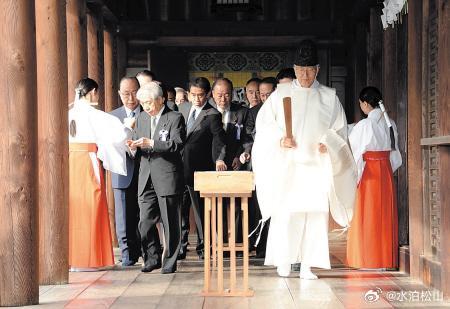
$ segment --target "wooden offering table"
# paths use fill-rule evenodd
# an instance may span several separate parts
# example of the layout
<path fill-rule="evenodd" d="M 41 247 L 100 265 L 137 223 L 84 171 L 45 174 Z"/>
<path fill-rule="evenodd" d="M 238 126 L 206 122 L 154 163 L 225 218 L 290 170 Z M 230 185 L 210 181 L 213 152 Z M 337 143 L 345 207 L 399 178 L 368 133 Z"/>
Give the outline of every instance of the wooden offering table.
<path fill-rule="evenodd" d="M 248 199 L 251 195 L 254 187 L 253 173 L 244 171 L 232 171 L 230 172 L 196 172 L 194 175 L 194 189 L 200 192 L 201 197 L 205 198 L 204 219 L 204 289 L 202 293 L 203 296 L 253 296 L 254 292 L 248 286 L 249 247 L 248 242 Z M 230 227 L 230 233 L 228 246 L 224 246 L 223 241 L 223 198 L 230 198 L 229 204 L 231 217 L 229 221 Z M 241 199 L 243 244 L 236 244 L 235 223 L 234 217 L 236 204 L 236 197 Z M 229 288 L 224 288 L 224 261 L 223 252 L 228 250 L 230 254 L 229 281 Z M 242 284 L 237 281 L 236 251 L 243 251 Z M 212 287 L 212 278 L 217 278 L 217 288 Z M 210 245 L 212 249 L 212 260 L 210 254 Z"/>

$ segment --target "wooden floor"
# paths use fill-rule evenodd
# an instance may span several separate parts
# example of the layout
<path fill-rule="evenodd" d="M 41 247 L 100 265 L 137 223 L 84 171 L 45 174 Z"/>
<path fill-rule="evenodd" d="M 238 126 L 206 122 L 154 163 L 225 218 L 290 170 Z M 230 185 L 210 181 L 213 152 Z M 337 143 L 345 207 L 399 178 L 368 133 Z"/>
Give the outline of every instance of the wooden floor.
<path fill-rule="evenodd" d="M 330 235 L 330 248 L 333 270 L 314 270 L 320 280 L 299 280 L 298 271 L 293 271 L 288 279 L 277 276 L 275 268 L 263 266 L 263 260 L 253 258 L 250 262 L 250 286 L 255 290 L 255 296 L 248 298 L 234 297 L 220 298 L 199 296 L 203 286 L 203 263 L 196 258 L 191 250 L 187 260 L 181 262 L 177 273 L 164 275 L 156 271 L 146 274 L 140 272 L 141 265 L 125 268 L 117 265 L 113 270 L 97 272 L 84 272 L 70 273 L 70 285 L 40 286 L 40 305 L 30 307 L 63 308 L 132 308 L 136 309 L 153 308 L 175 308 L 179 309 L 202 308 L 325 308 L 402 308 L 421 307 L 425 308 L 450 307 L 450 303 L 444 303 L 439 293 L 426 288 L 419 283 L 411 280 L 404 274 L 399 272 L 361 271 L 345 268 L 342 262 L 344 257 L 345 243 L 342 238 Z"/>

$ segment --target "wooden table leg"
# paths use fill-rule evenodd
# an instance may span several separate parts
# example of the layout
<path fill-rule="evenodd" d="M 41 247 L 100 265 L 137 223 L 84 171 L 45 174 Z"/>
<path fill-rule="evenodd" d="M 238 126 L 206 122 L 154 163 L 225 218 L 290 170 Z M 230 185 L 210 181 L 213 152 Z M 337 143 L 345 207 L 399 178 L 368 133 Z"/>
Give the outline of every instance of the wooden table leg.
<path fill-rule="evenodd" d="M 243 227 L 243 258 L 244 256 L 243 265 L 243 290 L 246 291 L 248 290 L 248 284 L 249 268 L 248 270 L 249 264 L 249 258 L 248 237 L 248 199 L 249 198 L 246 197 L 242 198 L 241 207 L 243 215 L 242 223 Z"/>
<path fill-rule="evenodd" d="M 212 200 L 211 207 L 211 219 L 212 237 L 212 267 L 217 267 L 217 219 L 216 214 L 217 216 L 216 198 L 214 197 L 210 199 Z"/>
<path fill-rule="evenodd" d="M 219 292 L 223 291 L 223 275 L 224 271 L 223 258 L 223 199 L 220 195 L 218 198 L 217 216 L 218 218 L 217 222 L 218 228 L 218 267 L 217 282 L 218 290 Z"/>
<path fill-rule="evenodd" d="M 204 216 L 204 273 L 204 292 L 207 293 L 210 289 L 210 279 L 211 275 L 210 270 L 210 218 L 211 202 L 211 198 L 205 198 Z"/>
<path fill-rule="evenodd" d="M 235 224 L 235 198 L 231 196 L 230 201 L 230 231 L 231 229 L 229 242 L 230 254 L 230 288 L 233 292 L 236 288 L 236 250 L 235 243 L 236 245 Z"/>

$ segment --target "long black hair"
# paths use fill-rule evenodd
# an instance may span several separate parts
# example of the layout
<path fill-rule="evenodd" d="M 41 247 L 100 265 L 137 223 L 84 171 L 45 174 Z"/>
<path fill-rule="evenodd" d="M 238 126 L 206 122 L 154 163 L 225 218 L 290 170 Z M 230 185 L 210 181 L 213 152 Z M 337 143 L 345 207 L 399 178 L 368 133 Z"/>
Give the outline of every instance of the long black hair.
<path fill-rule="evenodd" d="M 393 127 L 387 113 L 384 108 L 382 96 L 381 92 L 378 88 L 371 86 L 362 89 L 359 96 L 359 100 L 363 102 L 367 102 L 369 104 L 374 108 L 380 108 L 384 115 L 383 115 L 389 128 L 390 133 L 391 149 L 395 151 L 395 137 Z"/>
<path fill-rule="evenodd" d="M 84 97 L 91 91 L 95 89 L 98 89 L 98 85 L 97 82 L 92 79 L 88 78 L 84 78 L 79 81 L 76 85 L 75 90 L 76 94 L 75 99 L 76 101 L 83 97 Z M 71 120 L 70 124 L 69 125 L 69 133 L 72 137 L 76 137 L 77 129 L 75 120 Z"/>
<path fill-rule="evenodd" d="M 97 82 L 92 79 L 88 78 L 83 78 L 85 79 L 81 79 L 76 85 L 75 90 L 78 99 L 85 96 L 91 91 L 94 89 L 98 89 L 98 85 Z"/>
<path fill-rule="evenodd" d="M 380 91 L 377 87 L 369 86 L 362 89 L 359 95 L 359 100 L 363 102 L 367 102 L 369 104 L 374 108 L 379 108 L 379 102 L 383 99 Z"/>

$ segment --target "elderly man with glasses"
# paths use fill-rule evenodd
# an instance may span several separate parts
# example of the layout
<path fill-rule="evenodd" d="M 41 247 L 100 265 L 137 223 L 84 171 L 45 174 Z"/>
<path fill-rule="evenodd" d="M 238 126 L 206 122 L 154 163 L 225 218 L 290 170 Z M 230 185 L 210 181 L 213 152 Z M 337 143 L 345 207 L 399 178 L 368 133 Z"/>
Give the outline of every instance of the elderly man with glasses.
<path fill-rule="evenodd" d="M 139 229 L 144 261 L 142 272 L 149 272 L 162 267 L 162 274 L 172 273 L 177 270 L 177 258 L 181 244 L 181 212 L 182 195 L 184 190 L 183 165 L 181 154 L 186 136 L 186 130 L 183 117 L 180 113 L 174 112 L 164 105 L 164 99 L 161 87 L 156 82 L 151 82 L 138 90 L 137 96 L 144 109 L 137 118 L 133 141 L 128 141 L 127 143 L 140 165 L 138 184 L 138 199 L 140 211 Z M 161 220 L 163 225 L 164 235 L 164 253 L 161 252 L 160 241 L 156 225 Z"/>
<path fill-rule="evenodd" d="M 138 229 L 139 215 L 139 210 L 137 198 L 137 188 L 139 165 L 127 154 L 126 160 L 127 176 L 111 173 L 111 178 L 114 194 L 116 234 L 121 252 L 122 266 L 131 266 L 135 264 L 141 255 L 140 241 Z M 122 106 L 112 111 L 111 114 L 116 117 L 122 122 L 131 120 L 135 120 L 137 115 L 141 112 L 141 107 L 136 97 L 139 86 L 138 80 L 134 77 L 123 77 L 120 82 L 118 93 L 123 104 Z"/>

